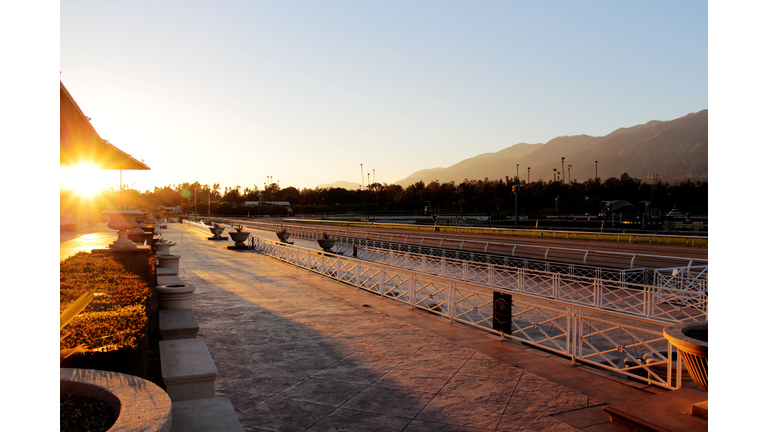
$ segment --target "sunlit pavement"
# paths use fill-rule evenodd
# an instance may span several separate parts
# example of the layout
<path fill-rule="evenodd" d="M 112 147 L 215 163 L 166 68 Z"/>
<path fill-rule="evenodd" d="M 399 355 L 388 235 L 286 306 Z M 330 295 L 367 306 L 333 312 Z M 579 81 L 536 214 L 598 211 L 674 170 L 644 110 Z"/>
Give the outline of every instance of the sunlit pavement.
<path fill-rule="evenodd" d="M 170 252 L 180 256 L 180 280 L 196 287 L 194 309 L 200 328 L 199 334 L 205 341 L 217 367 L 216 395 L 229 397 L 245 431 L 309 431 L 332 430 L 369 431 L 506 431 L 517 430 L 578 431 L 624 431 L 611 423 L 603 406 L 634 401 L 657 392 L 675 395 L 617 378 L 607 378 L 584 367 L 572 367 L 568 361 L 511 342 L 501 342 L 497 337 L 436 318 L 251 251 L 232 251 L 225 248 L 233 242 L 206 240 L 211 235 L 182 225 L 169 224 L 162 236 L 178 243 Z"/>
<path fill-rule="evenodd" d="M 105 248 L 110 244 L 117 240 L 117 232 L 107 227 L 106 223 L 102 223 L 76 232 L 60 232 L 60 261 L 81 251 L 89 252 L 94 249 Z"/>

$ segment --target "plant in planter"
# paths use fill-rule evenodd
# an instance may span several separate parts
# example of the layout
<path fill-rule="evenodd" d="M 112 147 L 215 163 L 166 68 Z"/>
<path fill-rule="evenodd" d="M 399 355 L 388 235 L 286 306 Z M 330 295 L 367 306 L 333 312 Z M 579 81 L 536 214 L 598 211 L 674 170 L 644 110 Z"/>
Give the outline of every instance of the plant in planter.
<path fill-rule="evenodd" d="M 223 227 L 218 223 L 214 223 L 213 226 L 208 227 L 211 232 L 214 236 L 209 238 L 209 240 L 225 240 L 226 238 L 221 235 L 224 231 L 224 227 Z"/>
<path fill-rule="evenodd" d="M 322 248 L 324 252 L 333 252 L 332 249 L 335 244 L 336 240 L 331 238 L 326 232 L 322 232 L 321 238 L 317 239 L 318 245 Z"/>
<path fill-rule="evenodd" d="M 290 235 L 287 231 L 287 229 L 283 227 L 284 228 L 282 228 L 276 232 L 277 237 L 279 238 L 281 242 L 286 242 Z"/>
<path fill-rule="evenodd" d="M 235 245 L 226 247 L 229 249 L 248 249 L 244 242 L 249 238 L 250 232 L 246 232 L 243 225 L 234 225 L 233 228 L 236 232 L 230 232 L 228 233 L 231 239 L 235 241 Z"/>

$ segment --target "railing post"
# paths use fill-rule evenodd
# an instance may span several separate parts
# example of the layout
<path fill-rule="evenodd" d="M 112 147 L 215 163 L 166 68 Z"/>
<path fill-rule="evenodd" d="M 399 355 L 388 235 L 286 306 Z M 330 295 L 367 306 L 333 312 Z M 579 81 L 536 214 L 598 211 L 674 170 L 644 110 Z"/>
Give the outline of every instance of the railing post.
<path fill-rule="evenodd" d="M 413 272 L 409 272 L 409 302 L 412 309 L 413 310 L 414 309 L 415 289 L 415 277 Z"/>
<path fill-rule="evenodd" d="M 361 283 L 361 264 L 358 263 L 356 266 L 355 285 L 358 288 L 356 289 L 360 289 Z"/>
<path fill-rule="evenodd" d="M 495 285 L 494 274 L 494 266 L 491 264 L 487 264 L 488 274 L 488 283 L 491 287 Z"/>

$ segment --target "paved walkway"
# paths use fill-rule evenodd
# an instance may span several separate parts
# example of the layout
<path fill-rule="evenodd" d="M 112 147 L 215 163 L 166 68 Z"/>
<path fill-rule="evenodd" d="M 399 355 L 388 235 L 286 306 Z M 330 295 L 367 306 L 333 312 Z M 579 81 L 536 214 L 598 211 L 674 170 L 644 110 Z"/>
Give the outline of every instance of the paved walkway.
<path fill-rule="evenodd" d="M 617 378 L 608 378 L 585 367 L 571 367 L 569 362 L 464 326 L 456 325 L 268 257 L 246 251 L 230 251 L 225 248 L 232 241 L 208 241 L 209 235 L 182 225 L 170 224 L 162 236 L 178 243 L 170 251 L 181 256 L 180 279 L 196 286 L 194 310 L 200 325 L 199 337 L 203 337 L 217 366 L 216 395 L 230 398 L 245 431 L 500 431 L 625 431 L 610 423 L 602 407 L 647 398 L 660 391 Z"/>
<path fill-rule="evenodd" d="M 90 252 L 92 249 L 103 248 L 117 240 L 117 235 L 115 231 L 107 227 L 105 222 L 76 232 L 60 232 L 60 261 L 81 251 Z"/>

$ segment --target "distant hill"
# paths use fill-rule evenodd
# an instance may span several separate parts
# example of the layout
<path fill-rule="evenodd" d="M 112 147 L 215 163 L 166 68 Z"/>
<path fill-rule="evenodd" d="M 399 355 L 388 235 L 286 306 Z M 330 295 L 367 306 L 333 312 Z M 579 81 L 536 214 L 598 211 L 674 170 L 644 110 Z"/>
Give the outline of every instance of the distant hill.
<path fill-rule="evenodd" d="M 513 178 L 516 174 L 516 164 L 519 164 L 519 173 L 521 180 L 527 180 L 530 166 L 530 181 L 553 179 L 553 168 L 561 171 L 562 157 L 566 157 L 563 178 L 568 182 L 568 164 L 572 165 L 569 179 L 582 182 L 595 177 L 595 161 L 598 161 L 598 176 L 604 180 L 610 177 L 620 177 L 624 172 L 635 178 L 650 179 L 653 173 L 658 173 L 661 179 L 686 178 L 699 180 L 708 178 L 708 109 L 669 121 L 650 121 L 644 124 L 618 129 L 603 137 L 581 135 L 557 137 L 544 144 L 519 143 L 494 153 L 485 153 L 459 162 L 446 168 L 423 169 L 393 183 L 406 187 L 419 181 L 427 183 L 438 179 L 441 183 L 453 181 L 458 184 L 467 179 L 502 179 L 506 176 Z M 358 183 L 340 181 L 332 184 L 319 185 L 318 188 L 339 187 L 354 190 L 360 188 Z"/>
<path fill-rule="evenodd" d="M 561 157 L 565 157 L 564 179 L 568 181 L 568 164 L 572 165 L 570 174 L 572 180 L 584 181 L 595 176 L 595 161 L 598 160 L 598 177 L 605 179 L 627 173 L 633 178 L 650 179 L 654 171 L 663 179 L 681 178 L 708 179 L 708 109 L 670 121 L 650 121 L 642 125 L 618 129 L 602 138 L 583 135 L 557 137 L 544 144 L 532 144 L 520 143 L 494 153 L 482 154 L 465 160 L 446 168 L 437 168 L 421 170 L 395 183 L 405 187 L 420 181 L 427 183 L 438 178 L 441 183 L 452 181 L 459 183 L 467 179 L 500 179 L 506 176 L 513 178 L 518 164 L 521 179 L 527 180 L 529 166 L 531 181 L 553 179 L 553 168 L 561 171 Z"/>
<path fill-rule="evenodd" d="M 322 189 L 329 188 L 327 189 L 334 188 L 341 188 L 351 190 L 358 190 L 361 184 L 352 182 L 344 181 L 338 181 L 331 184 L 322 184 L 317 186 L 317 188 Z"/>

